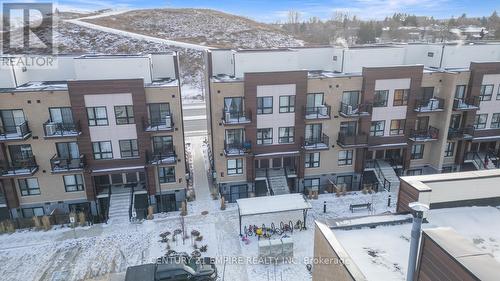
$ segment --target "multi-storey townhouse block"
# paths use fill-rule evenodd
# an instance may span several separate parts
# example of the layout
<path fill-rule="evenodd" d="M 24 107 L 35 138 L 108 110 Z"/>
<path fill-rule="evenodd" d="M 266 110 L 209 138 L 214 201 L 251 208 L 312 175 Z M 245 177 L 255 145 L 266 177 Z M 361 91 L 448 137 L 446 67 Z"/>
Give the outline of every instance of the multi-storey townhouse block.
<path fill-rule="evenodd" d="M 450 171 L 493 168 L 497 165 L 500 135 L 500 43 L 474 45 L 432 44 L 365 46 L 348 48 L 322 47 L 251 50 L 211 49 L 206 54 L 207 87 L 209 96 L 207 105 L 210 144 L 213 152 L 212 162 L 213 176 L 220 192 L 230 202 L 243 197 L 268 195 L 292 192 L 322 192 L 327 189 L 342 187 L 348 190 L 396 190 L 399 185 L 398 175 L 430 174 Z"/>
<path fill-rule="evenodd" d="M 54 67 L 45 69 L 26 66 L 0 69 L 0 173 L 1 193 L 0 218 L 24 218 L 61 212 L 81 211 L 104 219 L 115 216 L 127 219 L 134 213 L 143 217 L 148 206 L 156 206 L 155 211 L 166 211 L 177 210 L 186 196 L 186 171 L 181 101 L 177 53 L 159 53 L 147 55 L 104 55 L 58 56 Z"/>

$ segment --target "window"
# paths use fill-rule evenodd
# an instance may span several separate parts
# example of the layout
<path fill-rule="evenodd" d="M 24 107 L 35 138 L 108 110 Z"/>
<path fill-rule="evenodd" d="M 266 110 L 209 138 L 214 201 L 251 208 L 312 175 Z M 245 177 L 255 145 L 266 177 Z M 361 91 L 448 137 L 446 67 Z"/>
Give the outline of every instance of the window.
<path fill-rule="evenodd" d="M 319 152 L 315 152 L 313 153 L 306 153 L 305 156 L 305 167 L 308 168 L 313 168 L 320 167 L 320 154 Z"/>
<path fill-rule="evenodd" d="M 294 112 L 295 104 L 295 96 L 280 96 L 279 99 L 279 112 L 282 113 L 292 113 Z"/>
<path fill-rule="evenodd" d="M 455 142 L 447 142 L 445 150 L 445 157 L 450 157 L 454 156 L 455 146 Z"/>
<path fill-rule="evenodd" d="M 342 150 L 338 152 L 338 164 L 339 166 L 352 165 L 353 155 L 353 150 Z"/>
<path fill-rule="evenodd" d="M 148 105 L 149 113 L 149 117 L 150 125 L 153 126 L 170 125 L 172 124 L 167 124 L 167 116 L 171 116 L 170 108 L 169 103 L 153 103 L 155 104 L 150 104 Z"/>
<path fill-rule="evenodd" d="M 89 126 L 107 126 L 108 124 L 107 112 L 106 107 L 89 107 L 87 108 L 87 112 L 88 122 Z"/>
<path fill-rule="evenodd" d="M 455 98 L 463 100 L 465 97 L 466 85 L 457 85 L 456 88 L 455 94 Z"/>
<path fill-rule="evenodd" d="M 500 100 L 500 84 L 499 84 L 496 98 L 498 100 Z"/>
<path fill-rule="evenodd" d="M 384 135 L 385 125 L 385 121 L 375 121 L 371 122 L 370 132 L 370 136 L 382 136 Z"/>
<path fill-rule="evenodd" d="M 37 178 L 27 178 L 25 179 L 19 179 L 18 182 L 22 197 L 23 196 L 38 195 L 40 194 L 40 190 Z"/>
<path fill-rule="evenodd" d="M 294 141 L 294 127 L 280 127 L 279 130 L 279 143 L 293 143 Z"/>
<path fill-rule="evenodd" d="M 53 108 L 49 108 L 50 120 L 52 122 L 71 126 L 74 123 L 73 120 L 72 112 L 70 107 L 51 107 Z"/>
<path fill-rule="evenodd" d="M 273 112 L 273 97 L 258 97 L 257 100 L 257 114 L 272 114 Z"/>
<path fill-rule="evenodd" d="M 0 110 L 0 114 L 2 126 L 4 133 L 12 133 L 19 134 L 18 130 L 21 128 L 19 126 L 25 123 L 25 118 L 23 110 L 19 109 L 14 109 L 16 110 Z"/>
<path fill-rule="evenodd" d="M 311 93 L 306 95 L 306 107 L 309 108 L 310 111 L 314 111 L 315 109 L 324 105 L 324 94 L 322 93 Z"/>
<path fill-rule="evenodd" d="M 63 179 L 66 192 L 84 191 L 84 187 L 82 175 L 78 174 L 74 174 L 76 175 L 69 175 L 63 176 Z"/>
<path fill-rule="evenodd" d="M 117 125 L 127 124 L 131 124 L 135 123 L 134 114 L 132 105 L 127 105 L 129 106 L 116 106 L 114 107 L 116 122 Z"/>
<path fill-rule="evenodd" d="M 78 146 L 77 142 L 63 142 L 59 143 L 56 143 L 57 156 L 64 159 L 79 159 L 80 155 Z"/>
<path fill-rule="evenodd" d="M 491 123 L 490 128 L 500 128 L 500 113 L 495 113 L 492 115 L 492 119 Z"/>
<path fill-rule="evenodd" d="M 314 191 L 318 191 L 319 189 L 320 183 L 320 179 L 318 178 L 313 178 L 309 179 L 304 179 L 304 188 L 305 190 Z"/>
<path fill-rule="evenodd" d="M 37 216 L 42 216 L 44 215 L 44 211 L 43 207 L 35 207 L 31 208 L 22 208 L 22 213 L 24 218 L 31 218 Z"/>
<path fill-rule="evenodd" d="M 169 151 L 173 151 L 173 140 L 172 136 L 154 136 L 153 139 L 153 152 L 156 154 L 164 154 L 164 153 Z"/>
<path fill-rule="evenodd" d="M 336 185 L 339 187 L 345 186 L 346 190 L 352 190 L 353 186 L 353 176 L 351 175 L 346 175 L 344 176 L 337 176 L 336 181 Z"/>
<path fill-rule="evenodd" d="M 427 55 L 429 57 L 434 57 L 434 53 L 432 52 L 428 52 Z"/>
<path fill-rule="evenodd" d="M 224 98 L 224 112 L 228 112 L 232 114 L 237 115 L 241 114 L 243 111 L 243 98 L 241 97 L 227 97 L 229 98 Z"/>
<path fill-rule="evenodd" d="M 137 141 L 136 139 L 132 139 L 130 140 L 119 140 L 119 142 L 121 157 L 122 158 L 138 157 L 139 153 Z"/>
<path fill-rule="evenodd" d="M 397 89 L 394 91 L 394 95 L 393 106 L 402 106 L 407 105 L 408 99 L 409 89 Z"/>
<path fill-rule="evenodd" d="M 111 141 L 102 141 L 98 142 L 93 142 L 92 145 L 93 151 L 93 155 L 95 160 L 106 159 L 112 159 L 113 155 Z"/>
<path fill-rule="evenodd" d="M 412 147 L 411 155 L 411 159 L 422 159 L 423 157 L 424 148 L 424 144 L 414 144 Z"/>
<path fill-rule="evenodd" d="M 422 90 L 421 99 L 421 103 L 424 104 L 429 104 L 430 100 L 434 97 L 434 87 L 423 87 Z"/>
<path fill-rule="evenodd" d="M 387 105 L 389 91 L 387 90 L 376 90 L 374 96 L 374 100 L 373 107 L 386 107 Z"/>
<path fill-rule="evenodd" d="M 159 175 L 159 179 L 160 183 L 171 183 L 176 181 L 175 174 L 175 167 L 159 167 L 158 170 Z"/>
<path fill-rule="evenodd" d="M 272 128 L 267 128 L 265 129 L 258 129 L 257 132 L 257 144 L 260 145 L 267 144 L 271 144 L 273 143 Z"/>
<path fill-rule="evenodd" d="M 390 131 L 390 135 L 403 135 L 404 133 L 405 126 L 406 120 L 404 119 L 400 120 L 392 120 L 391 123 Z"/>
<path fill-rule="evenodd" d="M 227 162 L 227 175 L 230 175 L 243 174 L 243 159 L 239 158 L 235 159 L 228 159 Z"/>
<path fill-rule="evenodd" d="M 493 89 L 494 85 L 481 85 L 480 92 L 480 100 L 483 101 L 487 101 L 491 100 L 493 92 Z"/>
<path fill-rule="evenodd" d="M 476 129 L 485 129 L 486 127 L 487 120 L 488 114 L 478 114 L 475 116 L 474 127 Z"/>
<path fill-rule="evenodd" d="M 412 169 L 407 171 L 407 176 L 411 176 L 422 175 L 423 172 L 422 169 Z"/>

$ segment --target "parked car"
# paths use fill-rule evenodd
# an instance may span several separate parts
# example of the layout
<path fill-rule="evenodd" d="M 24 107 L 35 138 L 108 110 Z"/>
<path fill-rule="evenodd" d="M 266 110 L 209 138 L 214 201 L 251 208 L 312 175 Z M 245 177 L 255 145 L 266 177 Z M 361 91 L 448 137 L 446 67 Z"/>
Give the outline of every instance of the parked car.
<path fill-rule="evenodd" d="M 147 264 L 136 266 L 128 267 L 126 273 L 125 281 L 215 281 L 217 278 L 217 270 L 215 266 L 212 262 L 207 262 L 208 259 L 198 260 L 200 259 L 168 259 L 164 260 L 162 259 L 163 262 L 152 264 Z"/>

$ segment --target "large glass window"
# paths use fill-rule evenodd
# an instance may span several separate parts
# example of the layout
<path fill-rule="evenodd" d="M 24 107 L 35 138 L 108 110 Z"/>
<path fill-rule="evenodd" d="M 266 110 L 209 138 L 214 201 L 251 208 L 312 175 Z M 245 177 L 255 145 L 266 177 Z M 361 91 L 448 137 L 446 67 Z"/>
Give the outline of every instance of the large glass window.
<path fill-rule="evenodd" d="M 424 144 L 414 144 L 412 147 L 411 154 L 411 158 L 412 160 L 417 159 L 421 159 L 423 158 L 424 148 Z"/>
<path fill-rule="evenodd" d="M 105 126 L 109 125 L 108 120 L 106 107 L 102 106 L 104 107 L 89 107 L 87 108 L 87 112 L 88 122 L 89 126 Z"/>
<path fill-rule="evenodd" d="M 321 140 L 322 136 L 322 124 L 307 124 L 305 127 L 305 138 L 307 141 L 308 142 L 315 142 Z"/>
<path fill-rule="evenodd" d="M 172 136 L 154 136 L 153 139 L 153 150 L 155 154 L 164 154 L 165 152 L 173 150 L 173 140 Z"/>
<path fill-rule="evenodd" d="M 14 110 L 2 110 L 0 111 L 0 115 L 2 123 L 3 131 L 5 133 L 17 133 L 20 127 L 18 127 L 26 122 L 23 110 L 21 109 L 16 109 Z"/>
<path fill-rule="evenodd" d="M 132 105 L 127 105 L 129 106 L 116 106 L 114 107 L 116 122 L 117 125 L 127 124 L 131 124 L 135 123 L 133 107 Z"/>
<path fill-rule="evenodd" d="M 169 103 L 153 103 L 155 104 L 150 104 L 148 105 L 149 113 L 149 117 L 150 125 L 152 126 L 156 126 L 169 125 L 171 124 L 167 124 L 167 118 L 171 120 L 170 116 L 171 116 Z"/>
<path fill-rule="evenodd" d="M 308 179 L 304 179 L 304 186 L 305 190 L 316 191 L 318 191 L 320 186 L 320 178 L 312 178 Z"/>
<path fill-rule="evenodd" d="M 273 142 L 273 132 L 272 128 L 266 128 L 264 129 L 257 129 L 257 144 L 259 145 L 268 144 L 272 144 Z"/>
<path fill-rule="evenodd" d="M 172 167 L 160 167 L 158 168 L 159 178 L 160 183 L 169 183 L 176 182 L 175 173 L 175 167 L 171 166 Z"/>
<path fill-rule="evenodd" d="M 447 142 L 445 150 L 445 157 L 452 157 L 454 155 L 455 147 L 455 142 Z"/>
<path fill-rule="evenodd" d="M 43 207 L 35 207 L 31 208 L 22 208 L 22 213 L 24 218 L 31 218 L 37 216 L 42 216 L 44 215 L 44 211 Z"/>
<path fill-rule="evenodd" d="M 279 112 L 282 113 L 291 113 L 295 111 L 295 96 L 280 96 L 279 99 Z"/>
<path fill-rule="evenodd" d="M 56 143 L 56 148 L 58 157 L 64 159 L 79 159 L 80 155 L 78 146 L 77 142 L 63 142 L 61 143 Z"/>
<path fill-rule="evenodd" d="M 133 139 L 129 140 L 119 140 L 120 151 L 121 153 L 121 158 L 123 158 L 138 157 L 139 155 L 138 145 L 136 139 Z"/>
<path fill-rule="evenodd" d="M 294 127 L 280 127 L 279 130 L 279 143 L 293 143 L 294 141 Z"/>
<path fill-rule="evenodd" d="M 67 175 L 63 176 L 63 179 L 66 192 L 68 192 L 83 191 L 84 189 L 83 177 L 79 174 L 74 174 L 76 175 Z"/>
<path fill-rule="evenodd" d="M 358 91 L 344 91 L 342 97 L 342 102 L 344 105 L 345 106 L 351 106 L 354 108 L 356 108 L 359 102 L 359 98 L 360 92 Z"/>
<path fill-rule="evenodd" d="M 243 174 L 243 159 L 239 158 L 235 159 L 228 159 L 227 162 L 227 173 L 228 175 Z"/>
<path fill-rule="evenodd" d="M 23 196 L 37 195 L 41 194 L 39 184 L 37 178 L 27 178 L 23 179 L 18 179 L 18 182 L 22 197 Z"/>
<path fill-rule="evenodd" d="M 338 164 L 339 166 L 352 165 L 353 159 L 353 150 L 342 150 L 338 152 Z"/>
<path fill-rule="evenodd" d="M 389 91 L 387 90 L 376 90 L 374 94 L 374 98 L 373 107 L 385 107 L 387 106 Z"/>
<path fill-rule="evenodd" d="M 49 108 L 50 118 L 51 122 L 64 124 L 73 125 L 73 119 L 72 112 L 70 107 L 51 107 L 53 108 Z"/>
<path fill-rule="evenodd" d="M 481 85 L 480 92 L 480 100 L 483 101 L 487 101 L 491 100 L 493 92 L 494 85 Z"/>
<path fill-rule="evenodd" d="M 257 114 L 272 114 L 273 112 L 273 97 L 257 97 Z"/>
<path fill-rule="evenodd" d="M 322 107 L 320 106 L 324 105 L 324 94 L 322 93 L 310 93 L 312 94 L 307 94 L 306 108 L 307 107 L 312 109 L 313 108 Z"/>
<path fill-rule="evenodd" d="M 402 106 L 407 105 L 409 92 L 409 89 L 397 89 L 394 91 L 394 95 L 393 106 Z"/>
<path fill-rule="evenodd" d="M 474 127 L 476 129 L 485 129 L 486 127 L 488 114 L 478 114 L 475 116 Z"/>
<path fill-rule="evenodd" d="M 466 89 L 466 85 L 457 85 L 456 87 L 455 94 L 455 98 L 463 100 L 465 97 Z"/>
<path fill-rule="evenodd" d="M 93 153 L 94 159 L 98 160 L 105 159 L 112 159 L 113 157 L 112 146 L 111 141 L 101 141 L 99 142 L 94 142 L 92 143 Z"/>
<path fill-rule="evenodd" d="M 490 128 L 500 128 L 500 113 L 495 113 L 492 115 L 492 119 L 491 123 Z"/>
<path fill-rule="evenodd" d="M 243 112 L 243 98 L 241 97 L 226 97 L 228 98 L 224 98 L 224 111 L 227 113 L 233 114 L 236 116 L 235 118 L 239 117 L 240 113 Z"/>
<path fill-rule="evenodd" d="M 373 121 L 371 122 L 370 131 L 370 136 L 382 136 L 384 135 L 385 125 L 385 121 Z"/>
<path fill-rule="evenodd" d="M 313 168 L 320 167 L 320 154 L 319 152 L 315 152 L 313 153 L 306 153 L 305 156 L 305 167 L 308 168 Z"/>
<path fill-rule="evenodd" d="M 403 135 L 404 133 L 405 126 L 406 120 L 404 119 L 400 119 L 402 120 L 391 120 L 390 135 Z"/>

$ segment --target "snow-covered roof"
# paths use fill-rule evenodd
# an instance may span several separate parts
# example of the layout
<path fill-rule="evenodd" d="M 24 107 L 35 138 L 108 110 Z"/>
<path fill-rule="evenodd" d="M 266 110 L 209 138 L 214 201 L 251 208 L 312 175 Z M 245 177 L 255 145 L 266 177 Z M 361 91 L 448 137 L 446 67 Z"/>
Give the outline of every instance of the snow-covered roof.
<path fill-rule="evenodd" d="M 379 226 L 375 228 L 368 227 L 348 230 L 336 229 L 332 231 L 342 247 L 349 256 L 351 263 L 355 264 L 368 280 L 402 281 L 406 279 L 406 275 L 411 235 L 411 222 L 406 224 L 388 225 Z M 458 208 L 431 209 L 427 215 L 428 223 L 423 225 L 423 230 L 441 227 L 447 227 L 451 228 L 482 251 L 491 254 L 497 262 L 500 262 L 500 224 L 491 222 L 500 222 L 500 211 L 498 207 L 462 207 Z M 374 220 L 373 216 L 370 220 Z"/>
<path fill-rule="evenodd" d="M 311 205 L 302 194 L 296 193 L 292 194 L 287 194 L 271 196 L 247 198 L 241 199 L 236 199 L 239 209 L 240 216 L 246 216 L 262 214 L 274 213 L 292 211 L 298 210 L 311 209 L 312 207 Z"/>

